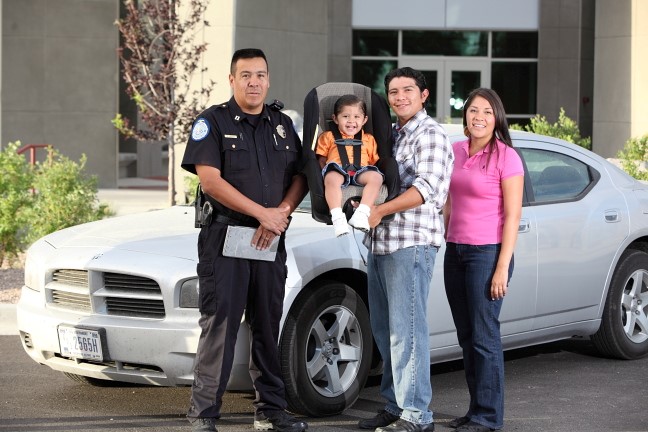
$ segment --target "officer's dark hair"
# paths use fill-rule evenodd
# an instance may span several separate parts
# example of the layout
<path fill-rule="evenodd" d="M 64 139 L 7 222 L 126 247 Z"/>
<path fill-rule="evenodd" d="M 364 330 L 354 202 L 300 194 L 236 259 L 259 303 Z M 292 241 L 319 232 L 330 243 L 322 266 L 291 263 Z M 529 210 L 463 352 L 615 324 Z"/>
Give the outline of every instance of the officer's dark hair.
<path fill-rule="evenodd" d="M 385 90 L 385 94 L 388 95 L 389 93 L 389 84 L 393 79 L 398 77 L 411 78 L 415 80 L 415 83 L 422 93 L 427 87 L 426 80 L 423 73 L 410 67 L 401 67 L 403 68 L 398 68 L 391 71 L 385 76 L 384 82 Z M 429 98 L 423 103 L 424 107 L 427 103 Z"/>
<path fill-rule="evenodd" d="M 235 51 L 232 57 L 230 69 L 230 73 L 233 75 L 235 74 L 236 64 L 239 59 L 263 58 L 266 64 L 266 67 L 268 67 L 268 62 L 266 57 L 264 53 L 261 49 L 253 48 L 243 48 Z"/>
<path fill-rule="evenodd" d="M 344 107 L 351 106 L 359 106 L 365 116 L 367 115 L 367 107 L 365 101 L 355 95 L 351 94 L 347 94 L 340 97 L 335 101 L 333 113 L 337 116 L 341 112 Z"/>

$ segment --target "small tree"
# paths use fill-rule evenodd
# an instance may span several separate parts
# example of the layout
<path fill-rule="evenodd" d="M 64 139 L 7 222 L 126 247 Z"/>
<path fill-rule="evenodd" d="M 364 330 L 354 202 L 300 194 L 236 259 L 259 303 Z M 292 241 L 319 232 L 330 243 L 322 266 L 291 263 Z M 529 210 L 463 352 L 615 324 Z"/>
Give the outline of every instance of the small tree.
<path fill-rule="evenodd" d="M 537 115 L 531 119 L 531 123 L 523 128 L 528 131 L 544 135 L 558 138 L 578 145 L 587 149 L 591 149 L 591 137 L 581 138 L 578 125 L 575 121 L 566 116 L 564 109 L 561 107 L 557 123 L 552 124 L 548 122 L 545 116 Z M 518 126 L 512 125 L 511 129 L 522 129 Z"/>
<path fill-rule="evenodd" d="M 623 170 L 633 177 L 639 180 L 648 180 L 648 170 L 646 170 L 646 162 L 648 159 L 648 135 L 645 135 L 639 138 L 631 138 L 624 144 L 624 149 L 619 152 L 617 156 L 620 160 L 621 166 Z"/>
<path fill-rule="evenodd" d="M 24 155 L 18 153 L 20 142 L 10 144 L 0 152 L 0 265 L 5 262 L 12 264 L 26 248 L 31 243 L 41 237 L 57 230 L 75 225 L 100 219 L 111 214 L 106 204 L 99 204 L 97 196 L 97 180 L 95 176 L 88 176 L 85 172 L 86 157 L 82 156 L 81 160 L 77 163 L 61 155 L 49 146 L 46 160 L 33 166 L 27 162 Z"/>
<path fill-rule="evenodd" d="M 181 18 L 178 13 L 179 0 L 138 0 L 125 0 L 126 17 L 115 22 L 124 40 L 118 51 L 123 70 L 127 93 L 137 105 L 143 127 L 134 127 L 118 113 L 112 123 L 124 136 L 144 141 L 164 141 L 168 144 L 169 164 L 168 170 L 169 200 L 171 205 L 175 205 L 175 179 L 174 170 L 175 162 L 174 143 L 186 141 L 188 130 L 194 118 L 205 106 L 201 101 L 206 101 L 215 83 L 211 80 L 208 86 L 192 90 L 191 81 L 197 72 L 203 73 L 207 70 L 199 64 L 207 45 L 194 43 L 194 35 L 209 23 L 203 19 L 208 0 L 182 0 L 187 6 L 187 17 Z"/>
<path fill-rule="evenodd" d="M 32 185 L 33 171 L 23 155 L 18 154 L 17 151 L 20 146 L 20 141 L 7 145 L 0 153 L 0 265 L 6 260 L 11 263 L 24 248 L 26 242 L 28 218 L 25 213 L 31 202 L 31 194 L 30 189 Z"/>
<path fill-rule="evenodd" d="M 28 220 L 39 222 L 28 224 L 27 242 L 30 243 L 43 236 L 61 229 L 76 225 L 101 219 L 110 214 L 107 204 L 100 204 L 97 195 L 97 177 L 86 175 L 85 168 L 87 157 L 83 154 L 78 163 L 62 155 L 57 151 L 51 148 L 45 161 L 37 163 L 33 174 L 33 188 L 34 192 L 31 204 L 25 211 L 28 216 Z"/>

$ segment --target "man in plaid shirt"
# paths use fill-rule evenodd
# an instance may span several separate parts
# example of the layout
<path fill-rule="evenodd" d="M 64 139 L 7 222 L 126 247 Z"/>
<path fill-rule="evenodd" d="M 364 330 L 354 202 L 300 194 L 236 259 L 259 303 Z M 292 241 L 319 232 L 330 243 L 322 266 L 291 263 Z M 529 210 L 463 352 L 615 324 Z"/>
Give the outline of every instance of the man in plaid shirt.
<path fill-rule="evenodd" d="M 432 397 L 429 369 L 429 342 L 427 318 L 427 300 L 436 254 L 443 239 L 443 221 L 440 212 L 446 200 L 454 159 L 452 148 L 444 129 L 426 113 L 424 106 L 429 95 L 423 73 L 408 67 L 392 70 L 385 78 L 385 87 L 389 104 L 398 120 L 394 127 L 395 144 L 393 154 L 398 164 L 401 182 L 401 192 L 399 196 L 372 209 L 369 221 L 373 231 L 370 238 L 368 264 L 368 293 L 372 330 L 384 363 L 381 394 L 386 400 L 385 408 L 375 417 L 358 422 L 361 429 L 374 429 L 378 432 L 430 432 L 434 430 L 433 414 L 429 407 Z M 392 214 L 394 219 L 380 224 L 383 217 Z"/>

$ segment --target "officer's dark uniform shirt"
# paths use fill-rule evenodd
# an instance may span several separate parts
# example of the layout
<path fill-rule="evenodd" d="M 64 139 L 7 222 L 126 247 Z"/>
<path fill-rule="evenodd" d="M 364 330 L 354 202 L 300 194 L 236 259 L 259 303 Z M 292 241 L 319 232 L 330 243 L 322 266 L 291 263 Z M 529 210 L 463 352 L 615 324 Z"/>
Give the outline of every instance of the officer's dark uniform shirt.
<path fill-rule="evenodd" d="M 208 108 L 198 116 L 194 123 L 181 166 L 188 171 L 196 174 L 196 165 L 206 165 L 220 169 L 222 178 L 244 195 L 259 204 L 267 208 L 278 207 L 292 182 L 292 177 L 301 171 L 301 143 L 295 131 L 290 117 L 265 105 L 261 114 L 257 116 L 243 113 L 233 97 L 228 102 Z"/>

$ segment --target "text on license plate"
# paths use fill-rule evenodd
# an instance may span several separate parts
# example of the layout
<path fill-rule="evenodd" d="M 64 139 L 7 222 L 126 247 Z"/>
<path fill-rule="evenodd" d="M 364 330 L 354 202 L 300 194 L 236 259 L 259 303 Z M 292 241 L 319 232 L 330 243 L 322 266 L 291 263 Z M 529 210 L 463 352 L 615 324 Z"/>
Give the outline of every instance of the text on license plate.
<path fill-rule="evenodd" d="M 63 326 L 59 326 L 58 329 L 61 355 L 69 357 L 103 361 L 103 356 L 101 338 L 99 331 L 87 329 Z"/>

